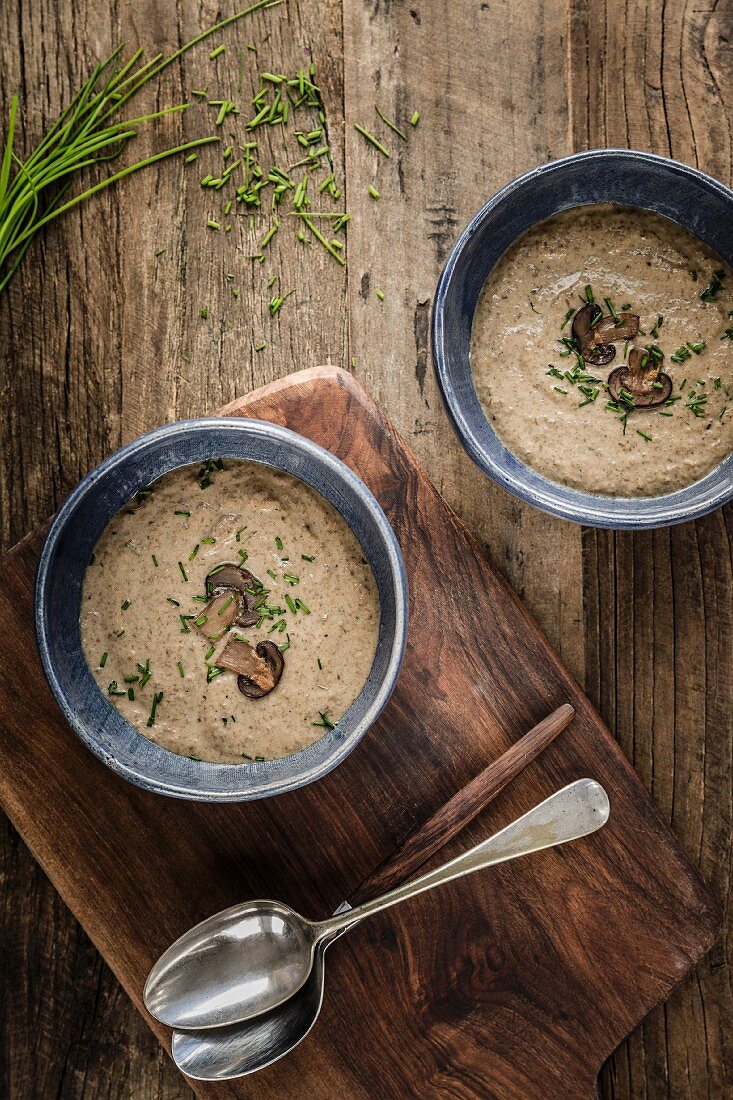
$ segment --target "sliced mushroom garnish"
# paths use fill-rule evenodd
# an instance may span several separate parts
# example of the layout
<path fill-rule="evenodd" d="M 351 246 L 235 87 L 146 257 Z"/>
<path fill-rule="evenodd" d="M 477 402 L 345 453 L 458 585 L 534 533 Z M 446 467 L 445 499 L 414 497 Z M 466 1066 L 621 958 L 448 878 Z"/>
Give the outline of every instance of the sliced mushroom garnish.
<path fill-rule="evenodd" d="M 628 402 L 630 394 L 634 408 L 653 408 L 662 404 L 670 397 L 672 390 L 672 379 L 659 369 L 664 357 L 659 351 L 655 356 L 647 349 L 635 347 L 629 351 L 628 366 L 621 366 L 612 371 L 608 379 L 609 392 L 614 401 L 623 404 Z"/>
<path fill-rule="evenodd" d="M 236 672 L 238 676 L 238 688 L 247 697 L 253 699 L 260 698 L 272 691 L 279 681 L 284 667 L 284 658 L 278 646 L 273 641 L 261 641 L 255 648 L 245 640 L 232 636 L 217 660 L 217 666 Z"/>
<path fill-rule="evenodd" d="M 613 316 L 604 316 L 599 306 L 594 303 L 588 303 L 579 309 L 574 317 L 572 327 L 572 336 L 585 360 L 594 365 L 604 365 L 612 361 L 616 353 L 613 343 L 635 338 L 639 330 L 639 316 L 627 311 Z"/>
<path fill-rule="evenodd" d="M 230 625 L 236 625 L 244 627 L 254 625 L 260 618 L 259 614 L 250 607 L 250 600 L 258 589 L 259 583 L 252 573 L 235 563 L 231 562 L 224 562 L 214 567 L 207 576 L 205 584 L 207 596 L 217 596 L 225 592 L 237 592 L 237 608 Z"/>
<path fill-rule="evenodd" d="M 215 641 L 222 637 L 231 626 L 237 621 L 240 614 L 242 597 L 236 590 L 225 588 L 211 599 L 201 614 L 194 622 L 198 630 L 210 641 Z"/>
<path fill-rule="evenodd" d="M 626 341 L 635 339 L 639 331 L 639 316 L 627 311 L 616 314 L 616 318 L 610 315 L 602 317 L 594 327 L 595 337 L 596 342 L 605 343 Z"/>

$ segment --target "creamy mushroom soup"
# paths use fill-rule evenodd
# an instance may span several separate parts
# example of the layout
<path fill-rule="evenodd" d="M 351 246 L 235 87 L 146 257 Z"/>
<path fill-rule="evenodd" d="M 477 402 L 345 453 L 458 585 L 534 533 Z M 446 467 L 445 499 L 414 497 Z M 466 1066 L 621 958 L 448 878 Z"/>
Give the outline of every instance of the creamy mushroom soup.
<path fill-rule="evenodd" d="M 545 477 L 579 490 L 621 497 L 653 496 L 679 489 L 707 474 L 730 453 L 733 437 L 733 283 L 730 268 L 705 244 L 671 221 L 643 210 L 607 205 L 568 210 L 533 227 L 512 245 L 488 275 L 477 306 L 472 331 L 471 364 L 477 395 L 492 426 L 508 448 Z"/>
<path fill-rule="evenodd" d="M 148 738 L 176 753 L 208 761 L 237 763 L 285 756 L 307 747 L 337 722 L 364 687 L 375 655 L 379 624 L 379 603 L 375 580 L 357 539 L 340 514 L 317 493 L 291 475 L 252 461 L 212 460 L 201 465 L 183 467 L 160 478 L 115 516 L 100 538 L 85 574 L 80 622 L 83 651 L 101 689 L 127 720 Z"/>

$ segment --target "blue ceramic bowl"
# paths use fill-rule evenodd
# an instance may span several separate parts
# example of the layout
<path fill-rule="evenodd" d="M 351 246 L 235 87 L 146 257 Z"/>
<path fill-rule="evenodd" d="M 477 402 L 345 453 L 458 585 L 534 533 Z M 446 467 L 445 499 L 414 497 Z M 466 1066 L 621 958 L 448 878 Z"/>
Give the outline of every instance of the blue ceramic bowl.
<path fill-rule="evenodd" d="M 483 471 L 512 494 L 546 511 L 569 520 L 601 527 L 637 529 L 668 525 L 699 517 L 733 498 L 733 455 L 691 486 L 662 496 L 642 498 L 617 498 L 582 492 L 556 484 L 530 468 L 506 448 L 485 417 L 474 388 L 469 360 L 471 326 L 480 290 L 489 272 L 511 244 L 532 225 L 568 208 L 606 202 L 638 207 L 658 213 L 683 226 L 713 248 L 729 264 L 733 264 L 733 192 L 709 176 L 677 162 L 636 151 L 605 149 L 582 153 L 543 165 L 505 186 L 475 216 L 454 247 L 439 280 L 433 313 L 433 355 L 438 384 L 453 425 L 466 451 Z"/>
<path fill-rule="evenodd" d="M 386 704 L 396 682 L 405 645 L 407 621 L 407 588 L 402 556 L 393 531 L 374 496 L 344 463 L 312 442 L 288 430 L 263 421 L 223 418 L 184 421 L 159 428 L 120 449 L 89 474 L 71 494 L 53 521 L 40 558 L 36 587 L 36 632 L 44 670 L 52 690 L 72 728 L 91 751 L 121 776 L 153 792 L 202 801 L 239 801 L 274 795 L 311 783 L 338 765 L 359 742 Z M 130 725 L 100 691 L 84 657 L 80 639 L 79 616 L 84 572 L 95 544 L 109 521 L 136 492 L 170 470 L 213 457 L 257 460 L 296 476 L 321 494 L 340 512 L 356 535 L 373 570 L 379 594 L 381 617 L 376 656 L 365 688 L 336 726 L 307 749 L 285 758 L 243 765 L 210 763 L 179 756 L 151 742 Z"/>

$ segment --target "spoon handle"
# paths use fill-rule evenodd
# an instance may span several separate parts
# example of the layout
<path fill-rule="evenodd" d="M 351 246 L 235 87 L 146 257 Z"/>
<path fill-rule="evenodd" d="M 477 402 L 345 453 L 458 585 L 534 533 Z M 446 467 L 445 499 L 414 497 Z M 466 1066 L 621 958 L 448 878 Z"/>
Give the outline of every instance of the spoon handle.
<path fill-rule="evenodd" d="M 316 925 L 318 940 L 331 937 L 341 929 L 352 926 L 367 917 L 433 888 L 487 867 L 573 840 L 594 832 L 605 824 L 609 815 L 608 796 L 601 785 L 590 779 L 581 779 L 560 790 L 494 835 L 456 858 L 422 876 L 352 910 L 336 915 Z"/>
<path fill-rule="evenodd" d="M 541 721 L 462 788 L 427 821 L 416 829 L 396 850 L 363 881 L 350 898 L 350 905 L 354 907 L 385 893 L 405 881 L 469 823 L 517 776 L 569 725 L 575 714 L 574 708 L 568 704 L 563 704 Z"/>

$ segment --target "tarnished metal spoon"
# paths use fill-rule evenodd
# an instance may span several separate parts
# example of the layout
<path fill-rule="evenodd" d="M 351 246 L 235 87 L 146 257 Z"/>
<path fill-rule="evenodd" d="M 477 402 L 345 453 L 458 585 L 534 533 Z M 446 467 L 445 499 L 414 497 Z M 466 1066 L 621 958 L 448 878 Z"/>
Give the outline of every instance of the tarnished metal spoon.
<path fill-rule="evenodd" d="M 283 903 L 264 899 L 240 904 L 213 916 L 180 938 L 161 958 L 152 971 L 145 989 L 146 1006 L 159 1021 L 185 1030 L 224 1026 L 245 1021 L 277 1007 L 301 988 L 311 972 L 319 943 L 325 947 L 340 932 L 349 930 L 366 918 L 431 889 L 490 866 L 579 838 L 599 829 L 608 818 L 608 797 L 599 783 L 586 778 L 564 788 L 484 842 L 426 874 L 360 906 L 319 922 L 310 921 Z"/>
<path fill-rule="evenodd" d="M 268 1014 L 231 1027 L 194 1031 L 173 1031 L 172 1056 L 180 1069 L 193 1078 L 205 1080 L 227 1080 L 243 1076 L 265 1068 L 289 1053 L 308 1035 L 316 1022 L 323 1002 L 325 976 L 324 959 L 325 946 L 319 946 L 312 971 L 302 988 L 288 1000 Z M 370 873 L 352 895 L 351 908 L 404 881 L 421 867 L 468 824 L 515 778 L 550 745 L 572 720 L 575 712 L 572 706 L 565 703 L 535 726 L 468 783 L 405 840 L 380 866 Z M 335 912 L 345 911 L 350 905 L 345 901 Z"/>

